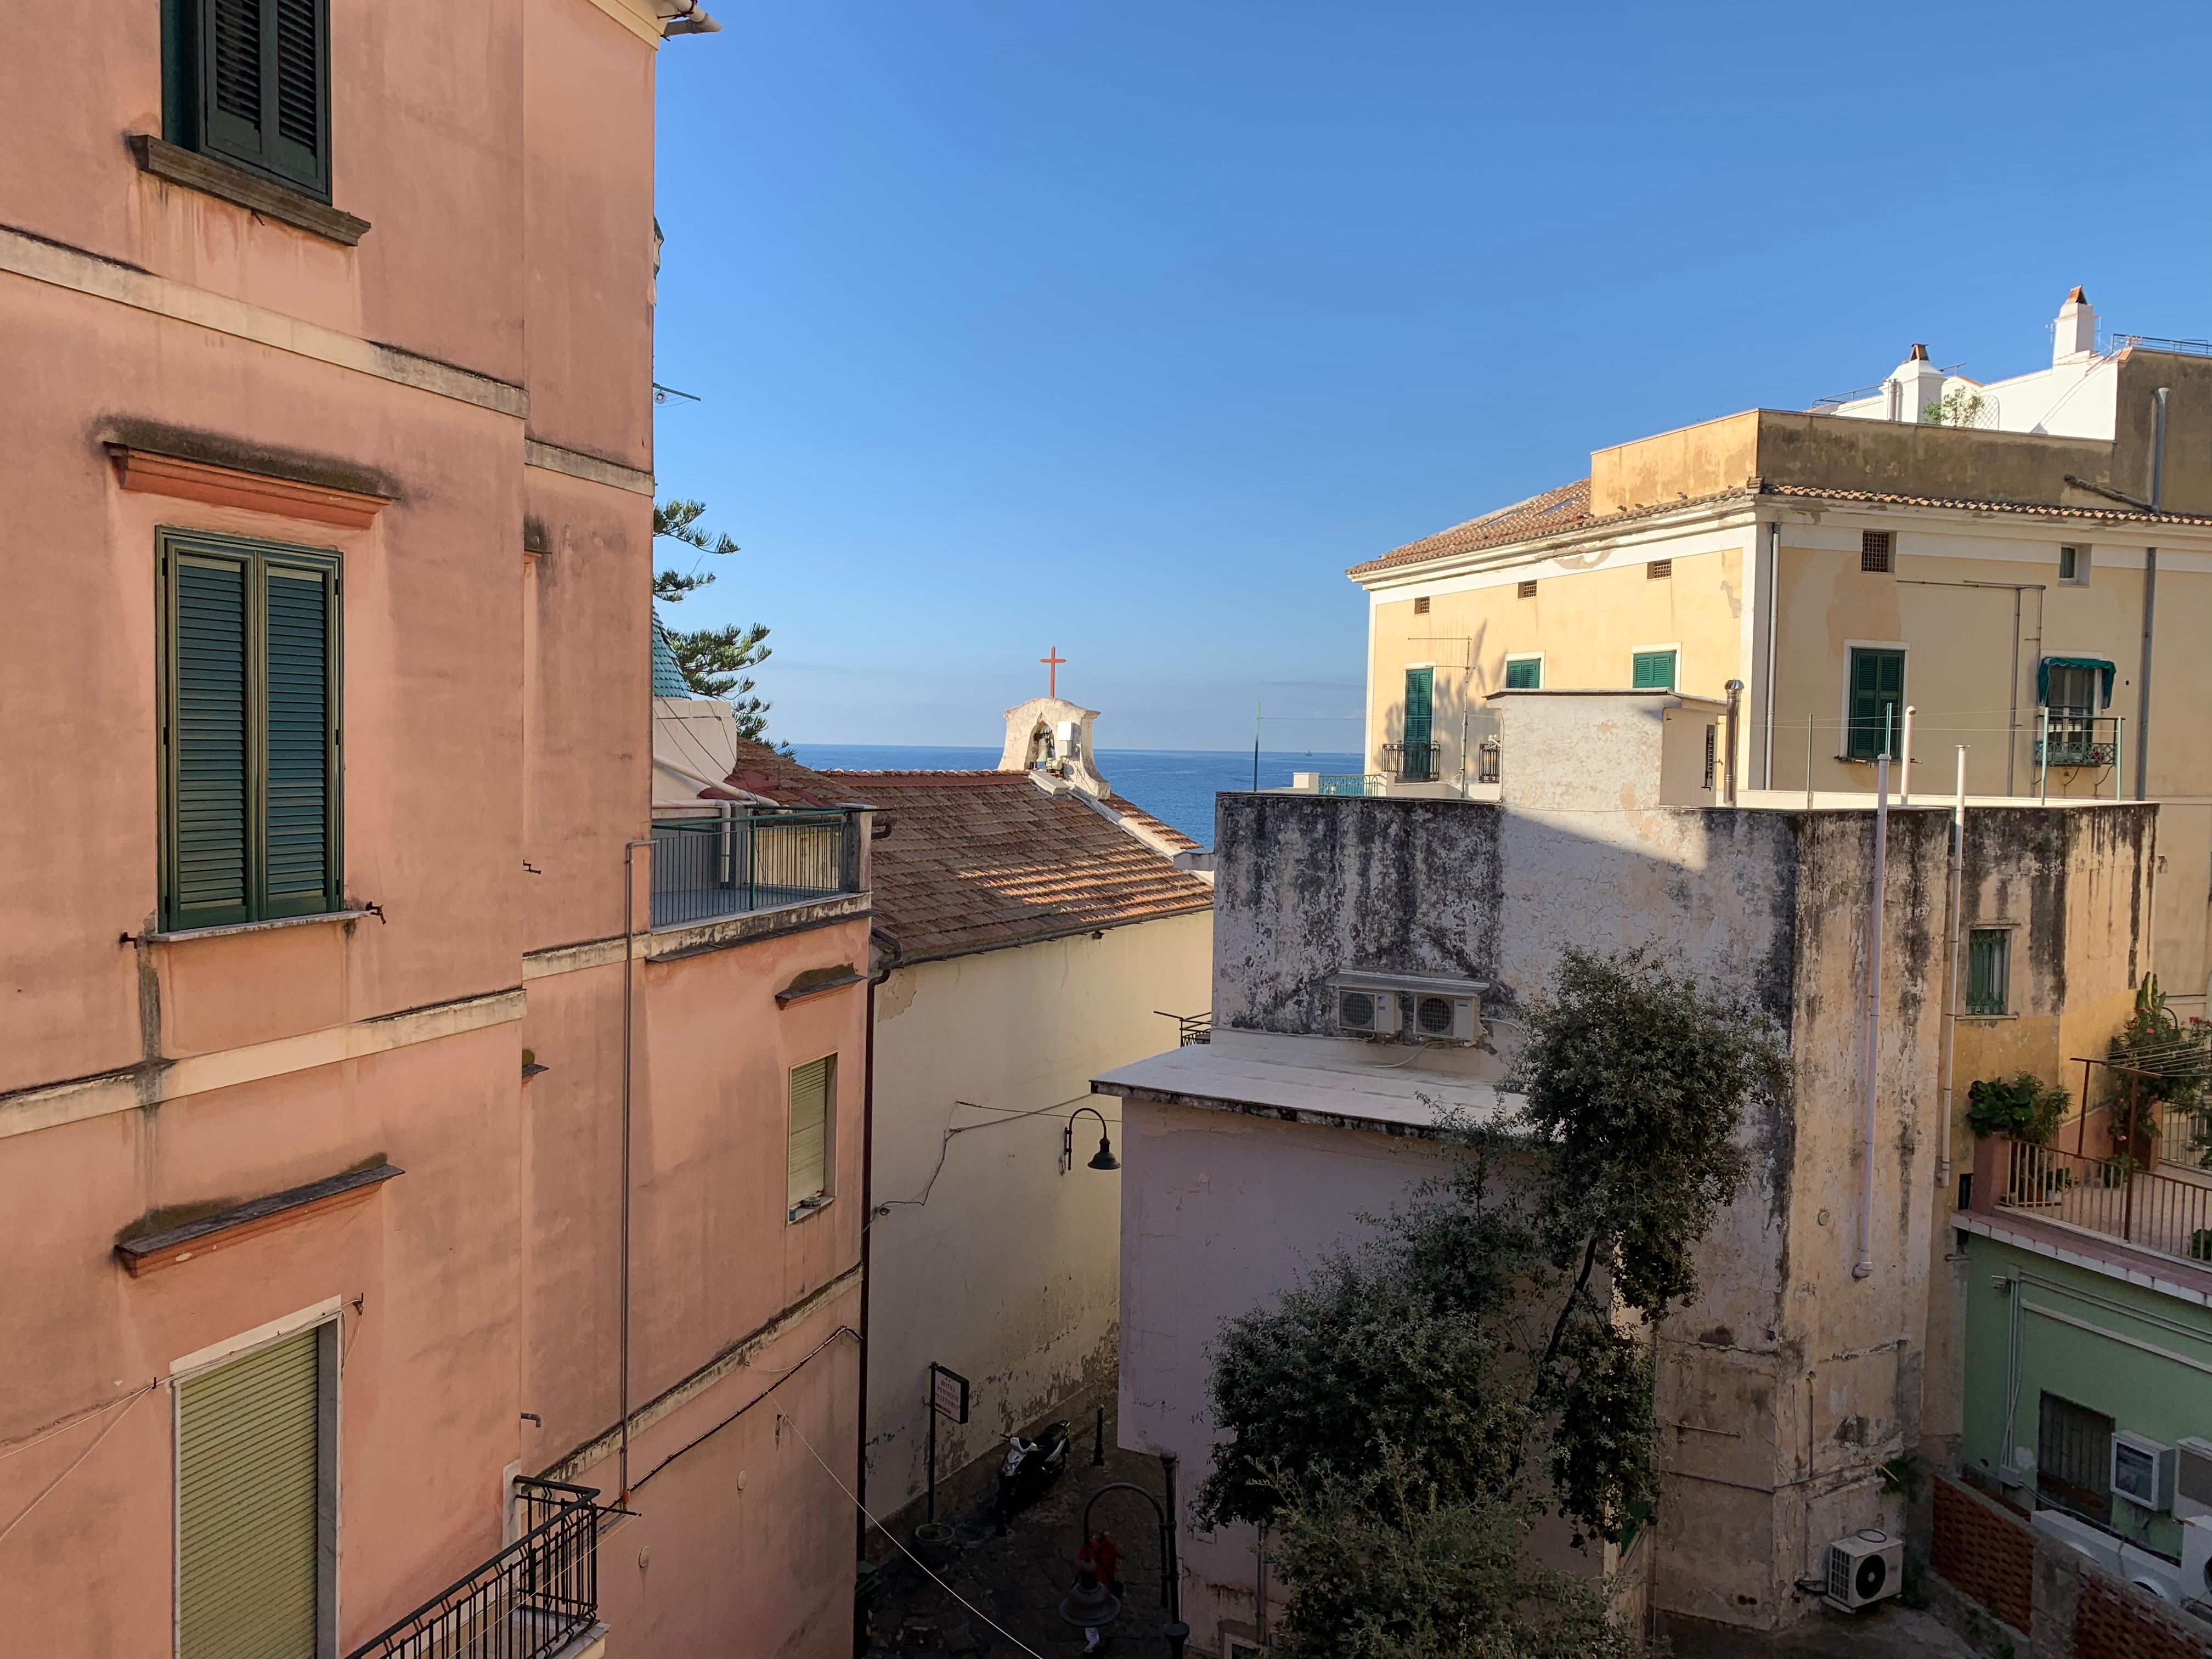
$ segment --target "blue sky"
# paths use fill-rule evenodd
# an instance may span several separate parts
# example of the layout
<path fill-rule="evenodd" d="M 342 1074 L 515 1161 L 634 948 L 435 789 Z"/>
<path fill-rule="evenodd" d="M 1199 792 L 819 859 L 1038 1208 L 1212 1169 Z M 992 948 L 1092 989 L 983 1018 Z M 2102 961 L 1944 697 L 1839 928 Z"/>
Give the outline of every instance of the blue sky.
<path fill-rule="evenodd" d="M 1589 448 L 1759 404 L 1790 407 L 1879 380 L 1916 340 L 1984 380 L 2048 362 L 2047 323 L 2075 282 L 2112 328 L 2164 336 L 2212 336 L 2211 8 L 2203 5 L 1510 6 L 1094 3 L 1090 0 L 723 0 L 721 34 L 672 40 L 659 57 L 658 379 L 702 398 L 659 410 L 657 469 L 664 494 L 698 496 L 744 547 L 672 623 L 766 622 L 776 653 L 760 672 L 775 736 L 811 742 L 996 744 L 1000 708 L 1043 689 L 1036 659 L 1060 647 L 1063 692 L 1100 709 L 1103 747 L 1234 748 L 1250 744 L 1255 701 L 1285 717 L 1354 714 L 1364 667 L 1363 605 L 1346 565 L 1585 471 Z M 1268 748 L 1343 747 L 1352 721 L 1270 720 Z"/>

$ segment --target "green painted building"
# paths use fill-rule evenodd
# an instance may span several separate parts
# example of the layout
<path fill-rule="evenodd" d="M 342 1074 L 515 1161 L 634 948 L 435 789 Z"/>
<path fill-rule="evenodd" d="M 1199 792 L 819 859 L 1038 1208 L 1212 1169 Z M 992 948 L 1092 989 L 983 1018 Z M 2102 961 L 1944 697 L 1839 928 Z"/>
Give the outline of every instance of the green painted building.
<path fill-rule="evenodd" d="M 2212 1440 L 2212 1294 L 2195 1283 L 2203 1275 L 2179 1264 L 2166 1272 L 2153 1258 L 2100 1260 L 2099 1241 L 2055 1237 L 2056 1229 L 2014 1230 L 1960 1217 L 1968 1226 L 1962 1462 L 1996 1486 L 2033 1495 L 2039 1506 L 2069 1510 L 2170 1557 L 2181 1552 L 2181 1528 L 2171 1508 L 2143 1507 L 2112 1491 L 2112 1442 L 2132 1436 L 2170 1448 L 2187 1437 Z"/>

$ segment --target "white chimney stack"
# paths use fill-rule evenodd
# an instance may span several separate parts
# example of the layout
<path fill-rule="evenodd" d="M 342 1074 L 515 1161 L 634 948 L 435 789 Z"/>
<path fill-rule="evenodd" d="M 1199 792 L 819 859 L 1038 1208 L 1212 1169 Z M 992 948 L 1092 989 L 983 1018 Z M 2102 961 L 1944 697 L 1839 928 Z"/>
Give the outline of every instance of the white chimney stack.
<path fill-rule="evenodd" d="M 2074 287 L 2058 313 L 2055 325 L 2053 359 L 2054 366 L 2081 362 L 2094 354 L 2095 347 L 2096 316 L 2081 286 Z"/>
<path fill-rule="evenodd" d="M 1907 360 L 1893 371 L 1887 386 L 1889 419 L 1907 423 L 1921 422 L 1927 408 L 1940 402 L 1943 394 L 1943 374 L 1931 363 L 1926 344 L 1916 343 L 1911 348 Z"/>

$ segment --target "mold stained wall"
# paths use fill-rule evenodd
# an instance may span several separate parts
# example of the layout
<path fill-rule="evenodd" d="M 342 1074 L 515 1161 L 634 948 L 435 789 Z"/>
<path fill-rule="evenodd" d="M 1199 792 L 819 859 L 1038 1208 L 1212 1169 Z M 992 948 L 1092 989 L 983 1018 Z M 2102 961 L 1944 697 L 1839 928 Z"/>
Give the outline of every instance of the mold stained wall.
<path fill-rule="evenodd" d="M 928 1364 L 940 1362 L 971 1380 L 971 1422 L 938 1424 L 940 1482 L 1076 1395 L 1108 1387 L 1115 1373 L 1119 1329 L 1121 1174 L 1088 1170 L 1099 1126 L 1087 1113 L 1075 1122 L 1074 1168 L 1060 1172 L 1063 1129 L 1078 1106 L 1091 1104 L 1109 1121 L 1118 1153 L 1126 1138 L 1116 1099 L 1088 1095 L 1089 1078 L 1173 1045 L 1176 1029 L 1155 1009 L 1192 1011 L 1207 1006 L 1212 915 L 1203 910 L 1076 936 L 898 967 L 878 991 L 874 1187 L 878 1206 L 871 1257 L 868 1492 L 872 1510 L 888 1516 L 923 1492 Z"/>
<path fill-rule="evenodd" d="M 1219 817 L 1215 1013 L 1220 1025 L 1287 1032 L 1328 1030 L 1328 976 L 1347 965 L 1491 980 L 1491 1007 L 1509 1011 L 1542 990 L 1565 943 L 1609 951 L 1647 943 L 1703 982 L 1743 991 L 1786 1033 L 1796 1063 L 1796 1096 L 1784 1109 L 1743 1128 L 1758 1176 L 1707 1238 L 1702 1300 L 1668 1322 L 1659 1403 L 1668 1474 L 1653 1594 L 1662 1609 L 1757 1626 L 1786 1622 L 1801 1612 L 1789 1589 L 1828 1539 L 1859 1525 L 1902 1526 L 1875 1467 L 1954 1421 L 1950 1401 L 1957 1374 L 1951 1303 L 1929 1306 L 1930 1263 L 1944 1251 L 1934 1172 L 1942 1135 L 1938 1066 L 1949 824 L 1942 811 L 1897 811 L 1889 824 L 1869 1277 L 1854 1279 L 1864 1153 L 1863 1063 L 1873 814 L 1672 810 L 1639 803 L 1563 808 L 1262 795 L 1224 797 Z M 2134 806 L 2086 811 L 1994 810 L 1970 814 L 1970 904 L 2019 902 L 2038 921 L 2039 940 L 2023 952 L 2023 996 L 2051 1031 L 2078 1018 L 2086 1041 L 2119 1008 L 2130 955 L 2142 952 L 2150 810 Z M 1632 751 L 1656 742 L 1657 720 L 1599 738 Z"/>

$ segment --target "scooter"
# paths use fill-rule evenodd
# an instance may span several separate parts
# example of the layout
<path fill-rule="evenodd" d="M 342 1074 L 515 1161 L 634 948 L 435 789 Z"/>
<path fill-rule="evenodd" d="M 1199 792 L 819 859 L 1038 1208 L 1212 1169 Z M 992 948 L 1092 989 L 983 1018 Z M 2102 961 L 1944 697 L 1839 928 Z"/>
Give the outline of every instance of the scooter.
<path fill-rule="evenodd" d="M 1040 1497 L 1053 1486 L 1066 1468 L 1070 1428 L 1065 1421 L 1058 1421 L 1047 1425 L 1035 1441 L 1012 1435 L 998 1478 L 995 1510 L 998 1532 L 1004 1536 L 1012 1514 Z"/>

